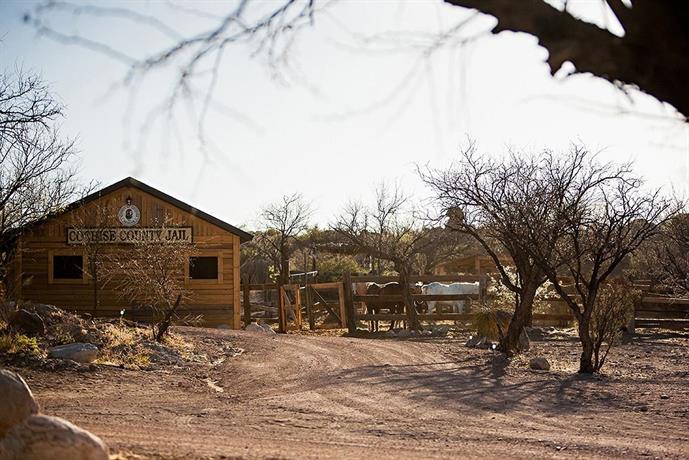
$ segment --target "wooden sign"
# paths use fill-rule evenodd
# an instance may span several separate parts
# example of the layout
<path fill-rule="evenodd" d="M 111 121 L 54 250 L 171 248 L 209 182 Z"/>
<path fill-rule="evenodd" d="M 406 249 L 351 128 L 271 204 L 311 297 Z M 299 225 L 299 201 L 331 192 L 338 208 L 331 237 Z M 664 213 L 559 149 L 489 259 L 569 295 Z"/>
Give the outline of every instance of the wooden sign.
<path fill-rule="evenodd" d="M 116 228 L 67 228 L 67 245 L 76 245 L 96 243 L 109 244 L 130 244 L 152 242 L 181 243 L 192 243 L 192 227 L 144 228 Z"/>

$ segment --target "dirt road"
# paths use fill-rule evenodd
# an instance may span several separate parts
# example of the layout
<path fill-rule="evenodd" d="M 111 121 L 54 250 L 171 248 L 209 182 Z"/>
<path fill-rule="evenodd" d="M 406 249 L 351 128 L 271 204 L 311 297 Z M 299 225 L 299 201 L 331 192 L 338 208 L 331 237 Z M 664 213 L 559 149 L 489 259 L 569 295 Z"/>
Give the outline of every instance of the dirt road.
<path fill-rule="evenodd" d="M 646 346 L 628 345 L 611 358 L 612 373 L 602 379 L 573 377 L 577 346 L 569 342 L 535 343 L 533 353 L 572 358 L 550 372 L 529 371 L 519 360 L 509 363 L 491 352 L 469 349 L 449 340 L 422 342 L 291 335 L 268 338 L 241 332 L 184 328 L 183 332 L 211 356 L 214 365 L 201 364 L 147 371 L 134 371 L 102 366 L 94 373 L 22 371 L 46 413 L 62 416 L 100 435 L 114 452 L 166 458 L 438 458 L 550 457 L 689 458 L 689 373 L 687 369 L 688 338 L 660 340 Z M 246 350 L 240 357 L 222 359 L 222 347 L 229 342 Z"/>

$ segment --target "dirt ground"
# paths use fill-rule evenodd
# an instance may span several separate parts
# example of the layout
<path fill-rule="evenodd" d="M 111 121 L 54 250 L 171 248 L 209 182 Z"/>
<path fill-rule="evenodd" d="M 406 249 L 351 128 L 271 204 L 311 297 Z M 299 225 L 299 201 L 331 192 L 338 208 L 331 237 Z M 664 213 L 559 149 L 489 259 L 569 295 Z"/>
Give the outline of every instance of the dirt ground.
<path fill-rule="evenodd" d="M 542 341 L 534 341 L 528 355 L 510 362 L 490 351 L 464 348 L 464 336 L 456 339 L 363 339 L 307 334 L 270 337 L 235 331 L 183 328 L 176 329 L 209 355 L 211 363 L 161 367 L 155 370 L 130 370 L 102 365 L 88 372 L 16 369 L 27 379 L 45 413 L 61 416 L 99 435 L 122 458 L 446 458 L 689 458 L 689 334 L 643 333 L 631 344 L 613 350 L 605 376 L 583 377 L 575 375 L 578 347 L 569 335 L 551 335 Z M 547 356 L 554 365 L 550 372 L 527 370 L 528 356 Z M 237 358 L 222 355 L 227 343 L 245 349 Z"/>

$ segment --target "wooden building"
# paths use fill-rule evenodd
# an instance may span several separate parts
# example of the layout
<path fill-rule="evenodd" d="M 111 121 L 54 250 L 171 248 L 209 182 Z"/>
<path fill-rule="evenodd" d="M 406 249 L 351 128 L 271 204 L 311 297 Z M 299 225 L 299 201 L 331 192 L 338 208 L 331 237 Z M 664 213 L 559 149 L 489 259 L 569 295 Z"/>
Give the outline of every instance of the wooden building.
<path fill-rule="evenodd" d="M 191 248 L 185 268 L 176 272 L 184 274 L 184 286 L 189 295 L 182 303 L 179 314 L 199 315 L 203 324 L 210 326 L 225 325 L 234 328 L 240 328 L 240 244 L 251 239 L 252 235 L 195 208 L 133 178 L 129 177 L 90 195 L 66 207 L 64 211 L 22 229 L 17 237 L 13 258 L 8 271 L 6 291 L 9 299 L 50 304 L 72 311 L 85 312 L 99 316 L 119 316 L 121 310 L 125 309 L 125 317 L 144 320 L 151 310 L 123 296 L 115 281 L 98 287 L 97 277 L 90 274 L 89 258 L 95 260 L 94 244 L 85 243 L 97 241 L 99 252 L 126 255 L 128 250 L 135 250 L 142 240 L 153 239 L 184 243 Z"/>

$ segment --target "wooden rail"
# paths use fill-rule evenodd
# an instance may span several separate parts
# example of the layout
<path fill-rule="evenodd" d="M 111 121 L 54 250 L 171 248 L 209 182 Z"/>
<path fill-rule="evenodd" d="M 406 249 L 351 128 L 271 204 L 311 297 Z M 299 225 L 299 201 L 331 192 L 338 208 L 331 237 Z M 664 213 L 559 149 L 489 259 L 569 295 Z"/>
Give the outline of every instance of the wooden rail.
<path fill-rule="evenodd" d="M 487 277 L 484 275 L 418 275 L 409 277 L 409 282 L 414 283 L 420 282 L 424 283 L 437 282 L 476 282 L 487 281 Z M 399 277 L 395 276 L 369 275 L 363 275 L 361 276 L 350 276 L 350 283 L 357 283 L 372 282 L 379 283 L 394 282 L 399 281 Z"/>
<path fill-rule="evenodd" d="M 431 314 L 417 314 L 419 320 L 428 321 L 439 321 L 443 320 L 456 321 L 473 321 L 474 315 L 470 313 L 435 313 Z M 364 320 L 402 321 L 407 319 L 406 314 L 393 314 L 365 314 L 357 315 L 357 319 Z M 542 320 L 545 321 L 570 321 L 574 319 L 573 315 L 565 314 L 540 314 L 534 313 L 533 316 L 534 321 Z"/>
<path fill-rule="evenodd" d="M 414 300 L 421 301 L 445 301 L 468 300 L 478 300 L 481 296 L 477 294 L 413 294 L 412 296 Z M 402 301 L 402 297 L 401 294 L 391 294 L 387 295 L 358 295 L 352 296 L 353 301 L 365 302 L 369 301 L 388 302 Z"/>
<path fill-rule="evenodd" d="M 689 329 L 689 299 L 668 297 L 666 296 L 648 295 L 643 297 L 641 303 L 635 307 L 635 319 L 634 323 L 635 327 L 663 328 L 672 329 Z"/>

